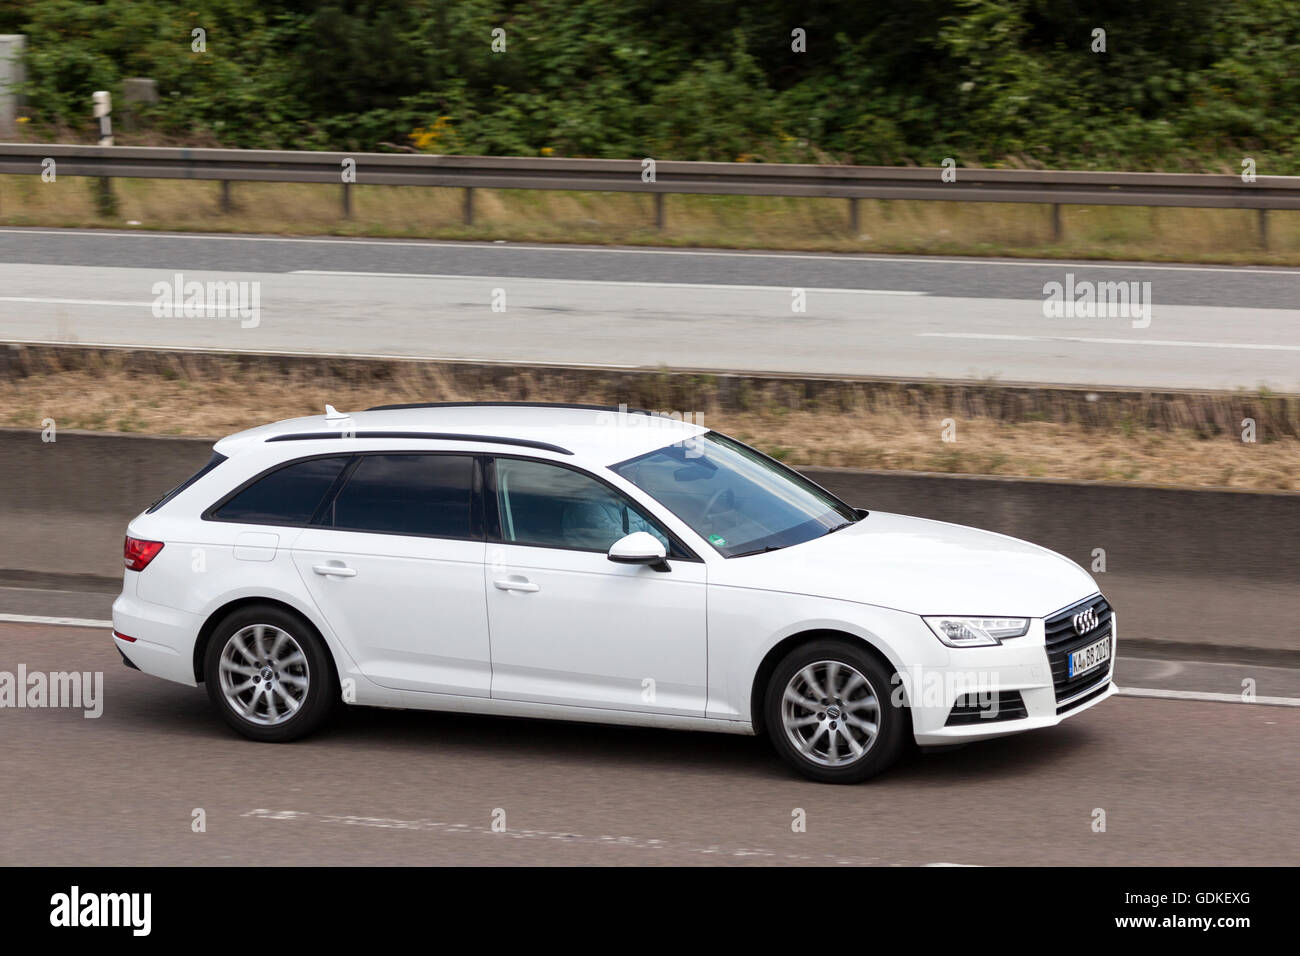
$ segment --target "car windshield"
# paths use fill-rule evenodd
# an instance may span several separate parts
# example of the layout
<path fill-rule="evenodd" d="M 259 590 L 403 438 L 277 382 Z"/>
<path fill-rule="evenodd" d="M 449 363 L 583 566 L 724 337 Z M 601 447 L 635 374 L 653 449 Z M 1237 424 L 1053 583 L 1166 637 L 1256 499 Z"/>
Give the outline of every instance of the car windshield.
<path fill-rule="evenodd" d="M 859 520 L 854 510 L 793 471 L 741 443 L 712 431 L 612 466 L 612 470 L 653 497 L 705 539 L 725 557 L 737 557 L 795 545 L 822 536 Z"/>

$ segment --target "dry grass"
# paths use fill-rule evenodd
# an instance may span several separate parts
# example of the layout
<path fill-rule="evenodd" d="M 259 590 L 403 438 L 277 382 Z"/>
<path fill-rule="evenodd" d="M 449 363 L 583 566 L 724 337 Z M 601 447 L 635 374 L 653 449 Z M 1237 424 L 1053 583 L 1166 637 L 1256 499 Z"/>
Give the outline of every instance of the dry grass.
<path fill-rule="evenodd" d="M 476 190 L 476 225 L 461 223 L 461 189 L 374 186 L 353 187 L 353 220 L 342 218 L 339 185 L 233 183 L 234 210 L 221 213 L 217 183 L 176 180 L 114 180 L 120 215 L 109 219 L 96 214 L 91 179 L 67 177 L 46 184 L 37 176 L 1 176 L 0 181 L 0 223 L 8 225 L 123 228 L 132 220 L 144 229 L 308 235 L 361 235 L 391 237 L 791 249 L 816 251 L 988 255 L 1300 265 L 1300 212 L 1270 212 L 1270 250 L 1261 249 L 1253 210 L 1065 206 L 1063 240 L 1052 241 L 1049 206 L 1018 204 L 862 200 L 859 235 L 850 234 L 846 200 L 673 195 L 667 198 L 667 229 L 656 231 L 650 195 L 496 190 Z"/>
<path fill-rule="evenodd" d="M 699 409 L 704 423 L 730 433 L 793 465 L 898 469 L 986 475 L 1066 478 L 1270 490 L 1300 490 L 1300 442 L 1292 438 L 1246 445 L 1233 435 L 1201 439 L 1189 431 L 1124 427 L 1098 428 L 1051 422 L 1001 422 L 986 418 L 958 418 L 956 442 L 941 441 L 941 419 L 896 409 L 842 413 L 793 409 L 769 402 L 749 410 Z M 512 387 L 470 395 L 429 370 L 414 370 L 381 384 L 268 372 L 239 371 L 231 367 L 221 374 L 181 375 L 166 369 L 154 374 L 107 369 L 42 373 L 0 382 L 0 426 L 39 428 L 44 418 L 53 418 L 59 428 L 215 437 L 269 421 L 321 412 L 326 401 L 346 410 L 402 401 L 470 400 L 540 400 L 607 403 L 621 400 L 606 393 L 563 394 L 540 387 L 523 372 Z"/>

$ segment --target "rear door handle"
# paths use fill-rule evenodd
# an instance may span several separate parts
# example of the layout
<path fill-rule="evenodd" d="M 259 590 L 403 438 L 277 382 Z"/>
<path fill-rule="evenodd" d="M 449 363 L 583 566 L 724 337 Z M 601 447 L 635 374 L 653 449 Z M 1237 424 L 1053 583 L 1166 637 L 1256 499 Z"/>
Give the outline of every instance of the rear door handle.
<path fill-rule="evenodd" d="M 313 565 L 313 571 L 319 575 L 347 577 L 352 577 L 357 575 L 357 570 L 341 565 Z"/>
<path fill-rule="evenodd" d="M 497 589 L 504 590 L 513 590 L 532 593 L 540 591 L 540 586 L 525 580 L 505 579 L 494 579 L 494 585 Z"/>

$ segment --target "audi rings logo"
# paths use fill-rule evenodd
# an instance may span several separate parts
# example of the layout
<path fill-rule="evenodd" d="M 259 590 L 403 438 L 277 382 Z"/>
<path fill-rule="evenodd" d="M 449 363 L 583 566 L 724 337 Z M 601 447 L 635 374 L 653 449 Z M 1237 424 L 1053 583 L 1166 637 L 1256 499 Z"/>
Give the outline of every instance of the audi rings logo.
<path fill-rule="evenodd" d="M 1073 625 L 1077 634 L 1083 635 L 1094 629 L 1098 624 L 1095 609 L 1091 607 L 1073 616 Z"/>

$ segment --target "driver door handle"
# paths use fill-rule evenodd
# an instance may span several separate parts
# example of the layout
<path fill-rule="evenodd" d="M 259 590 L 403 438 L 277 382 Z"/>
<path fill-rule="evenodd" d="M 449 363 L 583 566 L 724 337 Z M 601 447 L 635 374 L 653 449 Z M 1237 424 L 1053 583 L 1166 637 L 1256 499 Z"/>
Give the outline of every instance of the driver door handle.
<path fill-rule="evenodd" d="M 540 591 L 540 586 L 523 579 L 494 579 L 494 585 L 497 589 L 509 591 L 513 590 L 532 593 Z"/>

